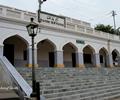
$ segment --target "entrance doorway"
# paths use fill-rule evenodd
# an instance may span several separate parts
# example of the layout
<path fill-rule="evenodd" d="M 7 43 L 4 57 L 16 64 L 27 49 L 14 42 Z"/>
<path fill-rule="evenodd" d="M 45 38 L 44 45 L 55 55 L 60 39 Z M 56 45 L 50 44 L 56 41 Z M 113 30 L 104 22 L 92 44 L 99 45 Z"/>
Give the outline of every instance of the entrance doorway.
<path fill-rule="evenodd" d="M 85 66 L 85 67 L 89 68 L 87 67 L 94 67 L 95 61 L 94 62 L 95 57 L 94 56 L 95 52 L 94 48 L 89 45 L 88 45 L 84 47 L 83 50 L 83 58 Z"/>
<path fill-rule="evenodd" d="M 101 67 L 107 67 L 107 57 L 108 53 L 106 49 L 105 48 L 101 48 L 99 51 L 99 55 Z"/>
<path fill-rule="evenodd" d="M 75 52 L 77 51 L 77 47 L 73 44 L 71 42 L 66 44 L 63 46 L 63 58 L 65 67 L 76 67 L 76 53 Z"/>
<path fill-rule="evenodd" d="M 12 44 L 4 44 L 4 54 L 3 55 L 10 61 L 13 66 L 14 64 L 14 45 Z"/>
<path fill-rule="evenodd" d="M 54 67 L 55 60 L 54 62 L 55 59 L 54 56 L 54 52 L 56 48 L 55 44 L 51 41 L 47 39 L 40 41 L 37 46 L 37 53 L 38 65 L 41 67 Z"/>
<path fill-rule="evenodd" d="M 54 67 L 54 52 L 49 52 L 49 65 L 50 67 Z"/>
<path fill-rule="evenodd" d="M 72 66 L 75 67 L 76 65 L 76 54 L 74 53 L 72 53 Z"/>
<path fill-rule="evenodd" d="M 14 36 L 8 37 L 8 38 L 4 40 L 3 45 L 4 43 L 4 49 L 3 54 L 10 62 L 10 63 L 16 67 L 21 67 L 26 65 L 27 63 L 27 57 L 25 56 L 27 56 L 25 51 L 27 50 L 27 44 L 26 40 L 25 40 L 21 37 L 16 35 Z"/>
<path fill-rule="evenodd" d="M 112 51 L 112 55 L 113 63 L 114 66 L 118 66 L 119 54 L 119 53 L 116 49 Z"/>

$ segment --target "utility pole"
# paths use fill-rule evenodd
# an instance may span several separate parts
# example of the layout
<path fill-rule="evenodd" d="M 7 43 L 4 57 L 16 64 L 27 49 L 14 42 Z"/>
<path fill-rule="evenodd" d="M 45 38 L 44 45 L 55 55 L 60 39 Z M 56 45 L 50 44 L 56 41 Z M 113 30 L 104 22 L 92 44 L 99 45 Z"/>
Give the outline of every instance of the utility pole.
<path fill-rule="evenodd" d="M 112 13 L 114 25 L 114 32 L 116 29 L 116 25 L 115 16 L 117 15 L 115 11 L 113 9 Z"/>

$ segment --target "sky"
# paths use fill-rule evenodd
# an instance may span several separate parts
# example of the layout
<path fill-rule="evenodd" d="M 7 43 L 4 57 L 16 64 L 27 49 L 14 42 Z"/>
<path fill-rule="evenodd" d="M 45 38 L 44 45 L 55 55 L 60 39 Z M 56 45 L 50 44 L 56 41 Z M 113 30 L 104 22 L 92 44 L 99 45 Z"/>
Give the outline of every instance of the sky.
<path fill-rule="evenodd" d="M 62 15 L 77 19 L 85 21 L 91 23 L 92 27 L 96 26 L 98 24 L 102 24 L 109 25 L 113 26 L 113 20 L 112 13 L 113 9 L 115 11 L 117 15 L 115 16 L 116 22 L 116 26 L 117 28 L 120 27 L 120 0 L 48 0 L 42 4 L 42 11 L 43 11 L 59 15 Z M 36 12 L 38 9 L 38 0 L 0 0 L 0 4 L 3 5 L 17 8 L 23 10 L 34 12 Z"/>

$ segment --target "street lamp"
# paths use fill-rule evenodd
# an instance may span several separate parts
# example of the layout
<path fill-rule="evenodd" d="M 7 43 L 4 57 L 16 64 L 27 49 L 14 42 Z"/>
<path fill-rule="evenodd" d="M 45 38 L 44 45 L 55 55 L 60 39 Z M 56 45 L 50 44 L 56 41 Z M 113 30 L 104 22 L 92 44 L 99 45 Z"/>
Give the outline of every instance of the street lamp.
<path fill-rule="evenodd" d="M 38 15 L 38 22 L 41 22 L 40 16 L 41 12 L 41 5 L 46 1 L 48 0 L 38 0 L 39 4 Z"/>
<path fill-rule="evenodd" d="M 26 26 L 29 36 L 31 36 L 32 42 L 32 90 L 31 97 L 36 97 L 36 83 L 35 70 L 35 66 L 34 59 L 35 61 L 34 56 L 34 38 L 37 34 L 38 30 L 38 24 L 34 22 L 34 18 L 31 18 L 31 22 Z"/>

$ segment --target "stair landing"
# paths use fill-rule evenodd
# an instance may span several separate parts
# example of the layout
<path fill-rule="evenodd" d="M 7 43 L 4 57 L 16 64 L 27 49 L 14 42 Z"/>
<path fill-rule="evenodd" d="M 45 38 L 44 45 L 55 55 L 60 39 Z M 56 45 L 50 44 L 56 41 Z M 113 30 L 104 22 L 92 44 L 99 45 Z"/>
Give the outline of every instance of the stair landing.
<path fill-rule="evenodd" d="M 0 100 L 20 100 L 19 97 L 15 91 L 11 90 L 0 90 Z"/>

